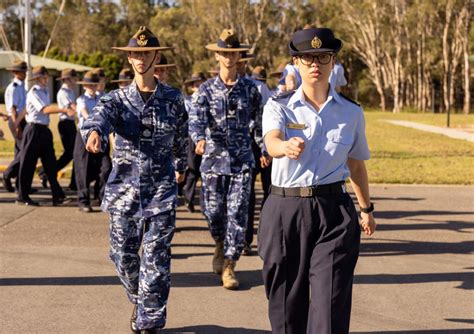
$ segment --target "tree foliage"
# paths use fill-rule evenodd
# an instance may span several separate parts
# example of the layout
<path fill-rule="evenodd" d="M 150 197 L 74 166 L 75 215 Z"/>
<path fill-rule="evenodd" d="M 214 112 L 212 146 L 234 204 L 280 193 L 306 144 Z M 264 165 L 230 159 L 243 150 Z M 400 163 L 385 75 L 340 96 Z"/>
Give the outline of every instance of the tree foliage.
<path fill-rule="evenodd" d="M 139 26 L 146 25 L 159 37 L 161 44 L 175 47 L 173 53 L 166 56 L 178 65 L 172 76 L 172 84 L 179 86 L 194 71 L 207 71 L 216 65 L 213 55 L 204 48 L 206 44 L 215 42 L 223 28 L 232 28 L 238 32 L 242 42 L 250 44 L 257 57 L 250 66 L 263 65 L 270 71 L 289 59 L 287 46 L 293 31 L 307 24 L 330 27 L 345 44 L 338 57 L 344 65 L 349 81 L 348 92 L 363 102 L 396 111 L 406 108 L 425 110 L 437 109 L 444 111 L 455 108 L 469 112 L 472 73 L 469 57 L 474 47 L 474 30 L 472 26 L 472 0 L 342 0 L 338 1 L 320 0 L 178 0 L 140 1 L 132 0 L 110 1 L 102 0 L 92 1 L 68 0 L 57 27 L 48 56 L 90 66 L 105 67 L 107 75 L 116 76 L 126 61 L 126 53 L 112 53 L 111 46 L 124 45 Z M 33 2 L 33 52 L 38 53 L 44 50 L 57 17 L 61 0 L 39 0 Z M 12 49 L 22 50 L 20 24 L 22 17 L 16 0 L 3 0 L 0 7 L 3 13 L 0 17 Z"/>

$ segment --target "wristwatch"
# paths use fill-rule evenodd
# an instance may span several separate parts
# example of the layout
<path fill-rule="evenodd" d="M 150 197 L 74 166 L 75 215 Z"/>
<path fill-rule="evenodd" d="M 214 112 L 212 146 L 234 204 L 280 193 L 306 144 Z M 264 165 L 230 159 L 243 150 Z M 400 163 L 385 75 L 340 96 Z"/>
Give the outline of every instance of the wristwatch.
<path fill-rule="evenodd" d="M 360 211 L 367 214 L 373 212 L 374 210 L 374 206 L 372 202 L 371 202 L 369 207 L 366 208 L 360 207 Z"/>

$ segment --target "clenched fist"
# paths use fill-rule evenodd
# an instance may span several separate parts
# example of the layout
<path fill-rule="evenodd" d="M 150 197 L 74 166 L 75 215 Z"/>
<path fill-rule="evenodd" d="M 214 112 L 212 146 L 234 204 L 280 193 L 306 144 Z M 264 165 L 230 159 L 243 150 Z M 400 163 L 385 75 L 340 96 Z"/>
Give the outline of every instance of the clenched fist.
<path fill-rule="evenodd" d="M 305 147 L 305 143 L 303 139 L 300 137 L 292 137 L 287 141 L 283 142 L 284 148 L 284 152 L 287 157 L 294 160 L 297 160 L 303 152 Z"/>
<path fill-rule="evenodd" d="M 96 131 L 92 131 L 90 134 L 86 144 L 86 149 L 88 152 L 95 153 L 99 153 L 101 150 L 101 140 L 100 136 Z"/>
<path fill-rule="evenodd" d="M 201 140 L 196 144 L 195 153 L 199 155 L 203 155 L 205 152 L 206 145 L 206 141 L 205 140 Z"/>

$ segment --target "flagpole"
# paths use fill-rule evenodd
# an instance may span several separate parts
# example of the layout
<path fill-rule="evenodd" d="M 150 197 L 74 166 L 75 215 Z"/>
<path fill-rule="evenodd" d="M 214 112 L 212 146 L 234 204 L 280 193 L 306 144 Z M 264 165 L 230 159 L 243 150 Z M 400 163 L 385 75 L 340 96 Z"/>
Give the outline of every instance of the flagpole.
<path fill-rule="evenodd" d="M 30 0 L 24 0 L 25 2 L 25 27 L 24 31 L 25 35 L 25 43 L 24 47 L 25 59 L 28 68 L 27 77 L 25 81 L 25 86 L 28 91 L 30 87 L 30 83 L 29 79 L 31 78 L 31 11 Z"/>

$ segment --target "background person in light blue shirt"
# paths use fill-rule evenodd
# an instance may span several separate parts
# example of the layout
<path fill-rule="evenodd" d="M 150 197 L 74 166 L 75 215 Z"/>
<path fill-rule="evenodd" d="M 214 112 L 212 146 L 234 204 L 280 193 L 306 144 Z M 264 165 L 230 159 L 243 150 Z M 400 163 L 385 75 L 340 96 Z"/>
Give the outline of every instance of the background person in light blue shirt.
<path fill-rule="evenodd" d="M 24 81 L 26 77 L 27 65 L 24 61 L 16 60 L 11 67 L 6 69 L 13 73 L 14 77 L 13 81 L 8 85 L 5 91 L 5 103 L 9 128 L 15 141 L 14 154 L 14 158 L 3 174 L 3 185 L 8 192 L 14 192 L 11 179 L 16 178 L 16 185 L 18 189 L 18 178 L 17 178 L 20 166 L 20 156 L 22 135 L 26 122 L 24 119 L 26 112 L 26 92 L 24 84 Z"/>
<path fill-rule="evenodd" d="M 73 153 L 76 134 L 75 115 L 70 115 L 63 113 L 59 115 L 58 130 L 64 150 L 62 154 L 58 159 L 56 165 L 57 171 L 59 171 L 66 167 L 73 159 Z M 74 90 L 76 86 L 76 79 L 77 75 L 74 69 L 67 68 L 61 71 L 61 76 L 55 80 L 62 80 L 63 84 L 57 94 L 57 103 L 59 108 L 69 109 L 75 112 L 76 108 L 76 98 Z M 74 169 L 73 167 L 69 187 L 72 191 L 76 189 L 74 178 Z M 46 186 L 47 179 L 45 173 L 41 170 L 40 175 L 43 185 Z"/>
<path fill-rule="evenodd" d="M 48 72 L 44 66 L 38 66 L 33 68 L 32 73 L 32 80 L 35 80 L 35 84 L 27 94 L 26 105 L 27 114 L 26 116 L 27 124 L 24 131 L 23 137 L 19 175 L 19 188 L 17 200 L 17 204 L 36 206 L 40 205 L 29 197 L 33 176 L 38 158 L 40 158 L 45 172 L 51 186 L 53 201 L 53 206 L 61 204 L 64 200 L 65 196 L 57 180 L 56 158 L 55 157 L 52 134 L 48 126 L 50 121 L 49 114 L 54 113 L 67 113 L 72 116 L 75 112 L 71 109 L 60 108 L 51 104 L 48 91 Z"/>
<path fill-rule="evenodd" d="M 74 152 L 75 178 L 77 187 L 78 205 L 80 211 L 88 213 L 93 211 L 91 206 L 89 188 L 92 181 L 99 178 L 101 166 L 103 160 L 107 165 L 104 155 L 108 155 L 108 152 L 91 153 L 86 150 L 85 145 L 82 139 L 79 131 L 77 131 Z M 100 84 L 100 80 L 99 76 L 91 71 L 88 71 L 84 76 L 83 80 L 77 83 L 84 86 L 84 92 L 81 96 L 77 98 L 77 102 L 76 109 L 79 121 L 78 126 L 81 130 L 85 120 L 93 113 L 94 108 L 100 99 L 96 94 L 96 89 Z M 108 162 L 108 166 L 104 166 L 108 169 L 110 168 L 110 162 Z"/>
<path fill-rule="evenodd" d="M 262 211 L 259 232 L 259 254 L 264 261 L 263 274 L 269 305 L 269 315 L 273 333 L 349 333 L 353 275 L 359 252 L 361 230 L 353 201 L 345 189 L 345 180 L 349 177 L 361 210 L 361 225 L 366 234 L 371 235 L 375 229 L 375 221 L 372 214 L 373 206 L 370 201 L 367 174 L 364 161 L 370 157 L 365 136 L 365 128 L 363 112 L 359 105 L 339 94 L 327 83 L 335 61 L 335 54 L 342 48 L 342 43 L 328 28 L 310 28 L 295 32 L 289 47 L 295 65 L 301 75 L 302 85 L 293 93 L 270 99 L 264 108 L 263 123 L 263 132 L 266 148 L 273 159 L 271 192 Z"/>

